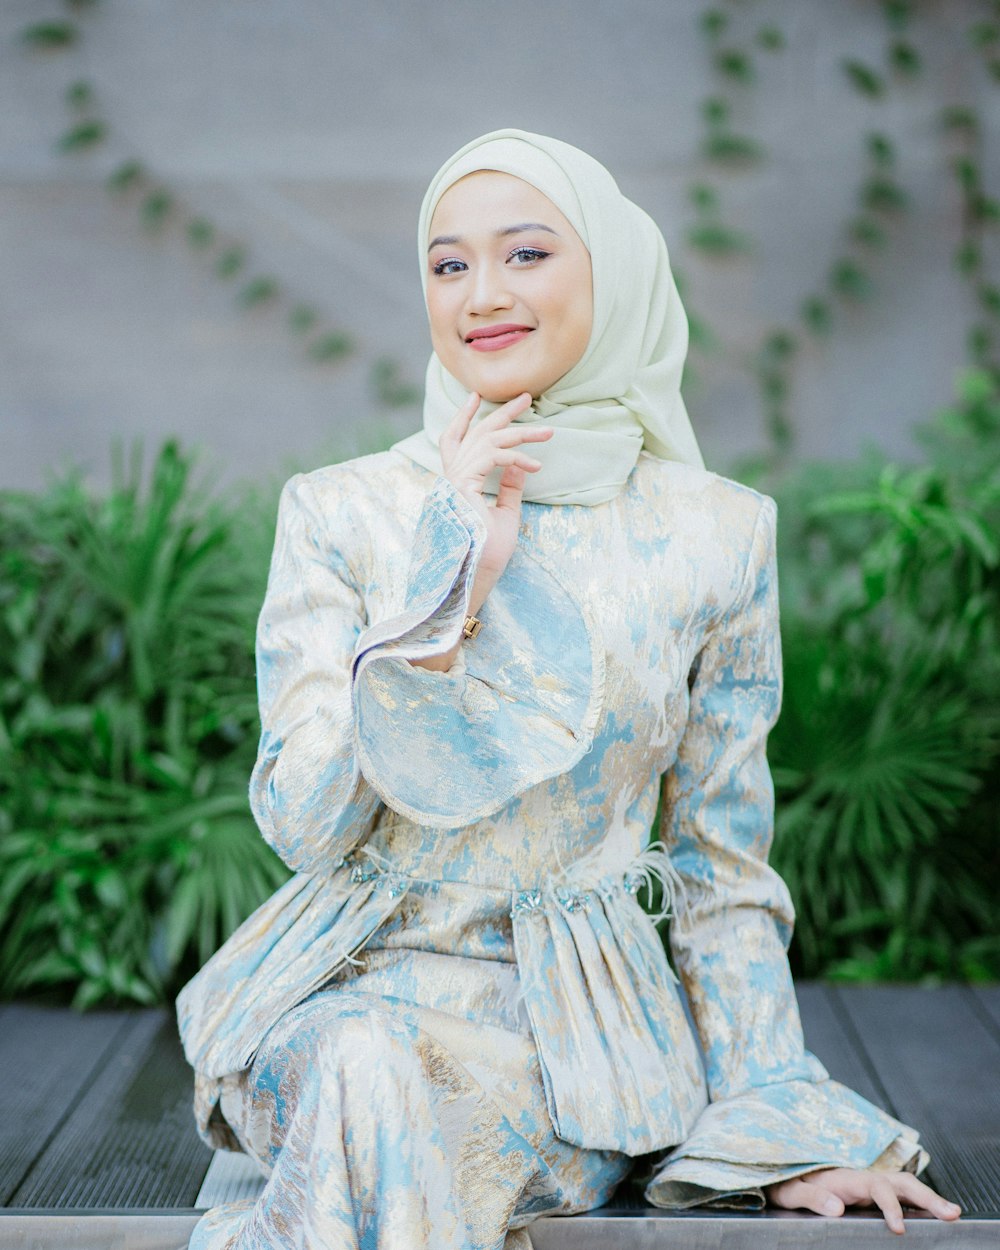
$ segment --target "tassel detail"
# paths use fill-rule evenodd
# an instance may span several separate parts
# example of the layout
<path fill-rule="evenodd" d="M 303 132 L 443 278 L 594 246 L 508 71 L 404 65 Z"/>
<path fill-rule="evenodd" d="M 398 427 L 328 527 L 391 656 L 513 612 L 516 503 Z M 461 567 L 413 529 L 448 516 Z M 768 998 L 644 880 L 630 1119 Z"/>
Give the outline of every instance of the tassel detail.
<path fill-rule="evenodd" d="M 645 886 L 647 908 L 652 907 L 657 883 L 660 889 L 660 906 L 656 912 L 648 912 L 653 925 L 658 925 L 675 914 L 678 897 L 686 903 L 685 887 L 683 880 L 671 862 L 665 846 L 662 841 L 657 840 L 649 844 L 642 853 L 631 862 L 623 874 L 623 882 L 626 892 L 637 895 Z"/>

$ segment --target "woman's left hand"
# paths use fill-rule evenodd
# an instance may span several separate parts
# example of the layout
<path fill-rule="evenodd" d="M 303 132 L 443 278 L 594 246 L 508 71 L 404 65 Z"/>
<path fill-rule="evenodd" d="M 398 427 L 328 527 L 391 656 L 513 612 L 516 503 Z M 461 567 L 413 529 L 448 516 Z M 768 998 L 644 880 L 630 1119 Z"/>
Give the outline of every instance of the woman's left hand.
<path fill-rule="evenodd" d="M 826 1216 L 841 1216 L 848 1205 L 879 1206 L 891 1231 L 901 1234 L 905 1231 L 901 1202 L 927 1212 L 942 1220 L 956 1220 L 961 1214 L 961 1207 L 947 1201 L 909 1172 L 888 1172 L 842 1168 L 827 1168 L 818 1170 L 766 1187 L 764 1192 L 770 1204 L 787 1209 L 807 1209 Z"/>

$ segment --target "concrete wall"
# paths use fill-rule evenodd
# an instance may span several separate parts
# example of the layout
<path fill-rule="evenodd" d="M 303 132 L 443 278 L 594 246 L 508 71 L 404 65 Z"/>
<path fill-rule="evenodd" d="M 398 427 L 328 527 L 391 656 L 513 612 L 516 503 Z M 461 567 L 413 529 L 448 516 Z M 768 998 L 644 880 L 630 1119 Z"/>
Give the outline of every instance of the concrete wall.
<path fill-rule="evenodd" d="M 949 262 L 960 224 L 935 118 L 941 105 L 971 98 L 991 121 L 994 161 L 1000 92 L 982 73 L 962 81 L 967 25 L 982 7 L 969 0 L 924 5 L 913 35 L 927 61 L 923 78 L 869 103 L 843 81 L 841 57 L 880 60 L 887 36 L 875 0 L 773 0 L 729 8 L 752 28 L 773 19 L 790 38 L 784 53 L 760 53 L 761 85 L 741 92 L 738 128 L 761 136 L 771 153 L 757 170 L 720 177 L 727 217 L 755 237 L 753 259 L 704 260 L 684 245 L 689 182 L 708 172 L 698 158 L 699 103 L 713 88 L 694 0 L 509 0 L 501 6 L 477 0 L 104 0 L 79 19 L 85 39 L 66 53 L 32 54 L 16 42 L 24 25 L 66 11 L 54 0 L 4 0 L 0 22 L 0 487 L 40 485 L 52 467 L 72 459 L 105 477 L 111 438 L 141 436 L 152 446 L 170 434 L 201 445 L 221 478 L 268 475 L 364 449 L 418 424 L 417 408 L 390 409 L 372 397 L 372 361 L 389 354 L 418 382 L 429 350 L 412 238 L 423 185 L 443 158 L 471 136 L 505 124 L 555 134 L 592 151 L 661 225 L 690 301 L 731 347 L 727 357 L 702 366 L 688 404 L 710 463 L 720 468 L 763 442 L 762 420 L 754 383 L 732 354 L 752 350 L 771 321 L 787 319 L 839 250 L 838 228 L 854 208 L 862 133 L 882 128 L 900 145 L 900 177 L 916 204 L 875 266 L 877 298 L 842 315 L 828 345 L 809 348 L 798 369 L 793 412 L 802 454 L 850 455 L 869 438 L 898 453 L 909 450 L 908 426 L 948 399 L 971 308 Z M 337 364 L 306 363 L 278 308 L 235 309 L 232 291 L 193 254 L 176 224 L 150 237 L 132 207 L 107 195 L 103 178 L 123 157 L 135 155 L 164 178 L 191 213 L 202 213 L 249 247 L 255 271 L 270 273 L 354 335 L 357 351 Z M 79 77 L 93 81 L 113 133 L 102 149 L 70 156 L 53 153 L 53 139 L 66 127 L 65 86 Z"/>

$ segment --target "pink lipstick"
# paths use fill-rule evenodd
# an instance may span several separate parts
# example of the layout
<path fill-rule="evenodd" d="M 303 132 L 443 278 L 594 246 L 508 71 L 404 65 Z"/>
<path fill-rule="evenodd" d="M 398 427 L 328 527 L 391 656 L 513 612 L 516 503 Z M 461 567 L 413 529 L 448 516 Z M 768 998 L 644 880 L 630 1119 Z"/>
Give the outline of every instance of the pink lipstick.
<path fill-rule="evenodd" d="M 533 331 L 532 327 L 506 323 L 498 325 L 485 327 L 472 331 L 466 338 L 466 343 L 476 351 L 497 351 L 520 341 Z"/>

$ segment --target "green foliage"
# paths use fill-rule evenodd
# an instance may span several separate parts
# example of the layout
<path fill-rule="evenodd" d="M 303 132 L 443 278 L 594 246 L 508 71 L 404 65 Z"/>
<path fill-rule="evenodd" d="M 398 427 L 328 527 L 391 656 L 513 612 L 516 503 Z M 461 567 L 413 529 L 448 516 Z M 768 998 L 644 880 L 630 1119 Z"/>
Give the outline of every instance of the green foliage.
<path fill-rule="evenodd" d="M 143 168 L 140 162 L 133 160 L 127 160 L 120 165 L 108 176 L 107 185 L 109 190 L 115 192 L 125 192 L 141 180 L 143 175 Z"/>
<path fill-rule="evenodd" d="M 203 249 L 211 245 L 215 236 L 215 230 L 213 224 L 203 217 L 198 216 L 193 218 L 187 223 L 185 232 L 188 242 L 197 249 Z"/>
<path fill-rule="evenodd" d="M 22 41 L 34 48 L 49 50 L 67 48 L 77 41 L 79 30 L 73 23 L 66 21 L 46 21 L 29 26 L 21 32 Z"/>
<path fill-rule="evenodd" d="M 687 229 L 686 238 L 690 245 L 707 254 L 718 255 L 730 255 L 750 251 L 751 243 L 749 236 L 744 232 L 736 230 L 719 222 L 707 221 L 694 224 Z"/>
<path fill-rule="evenodd" d="M 859 61 L 849 59 L 842 62 L 842 67 L 849 80 L 858 92 L 870 98 L 879 98 L 885 93 L 884 79 L 874 70 Z"/>
<path fill-rule="evenodd" d="M 227 278 L 235 276 L 246 264 L 246 250 L 240 246 L 234 246 L 225 250 L 216 261 L 215 270 L 219 277 Z"/>
<path fill-rule="evenodd" d="M 8 492 L 0 497 L 0 995 L 9 996 L 45 985 L 74 991 L 78 1007 L 102 1001 L 154 1002 L 170 993 L 287 874 L 255 830 L 245 795 L 257 737 L 252 636 L 265 581 L 274 501 L 222 506 L 193 487 L 189 461 L 170 443 L 161 450 L 144 489 L 137 455 L 116 465 L 114 485 L 106 498 L 93 498 L 73 475 L 38 496 Z"/>
<path fill-rule="evenodd" d="M 908 77 L 915 77 L 920 71 L 922 67 L 922 61 L 919 54 L 912 44 L 902 40 L 892 42 L 889 52 L 889 60 L 892 68 L 901 74 Z"/>
<path fill-rule="evenodd" d="M 66 103 L 70 108 L 78 110 L 92 107 L 94 100 L 94 91 L 92 85 L 83 79 L 71 84 L 66 90 L 65 97 Z"/>
<path fill-rule="evenodd" d="M 962 380 L 959 401 L 920 432 L 930 456 L 924 464 L 905 468 L 872 456 L 856 464 L 803 466 L 768 486 L 779 499 L 785 694 L 782 715 L 769 744 L 778 800 L 773 862 L 787 880 L 799 909 L 795 953 L 798 971 L 854 979 L 943 977 L 986 978 L 1000 975 L 1000 942 L 995 885 L 1000 873 L 1000 768 L 1000 394 L 989 372 L 972 370 Z"/>
<path fill-rule="evenodd" d="M 400 407 L 417 403 L 421 397 L 423 391 L 400 378 L 398 363 L 388 357 L 380 357 L 373 365 L 371 373 L 372 386 L 380 402 L 389 407 Z"/>
<path fill-rule="evenodd" d="M 340 359 L 349 354 L 352 349 L 352 343 L 350 337 L 342 332 L 330 332 L 322 335 L 310 344 L 308 350 L 309 357 L 318 362 L 329 362 Z"/>
<path fill-rule="evenodd" d="M 258 276 L 247 282 L 237 295 L 238 302 L 245 307 L 251 307 L 268 301 L 276 297 L 280 289 L 277 280 L 271 277 L 263 276 Z"/>
<path fill-rule="evenodd" d="M 57 150 L 64 152 L 78 151 L 89 148 L 102 141 L 106 136 L 106 125 L 98 119 L 87 119 L 73 125 L 57 140 Z"/>
<path fill-rule="evenodd" d="M 155 188 L 144 197 L 140 206 L 140 214 L 142 223 L 146 229 L 153 231 L 162 228 L 169 214 L 174 202 L 173 197 L 166 188 Z"/>

